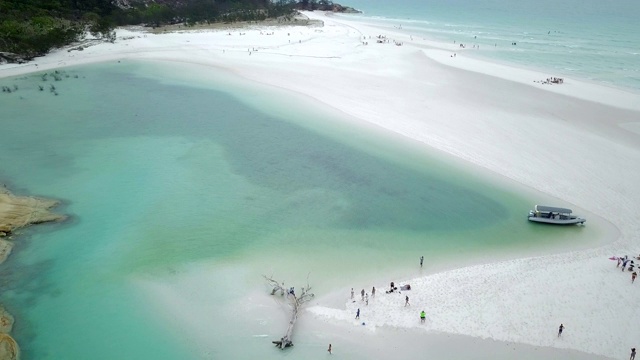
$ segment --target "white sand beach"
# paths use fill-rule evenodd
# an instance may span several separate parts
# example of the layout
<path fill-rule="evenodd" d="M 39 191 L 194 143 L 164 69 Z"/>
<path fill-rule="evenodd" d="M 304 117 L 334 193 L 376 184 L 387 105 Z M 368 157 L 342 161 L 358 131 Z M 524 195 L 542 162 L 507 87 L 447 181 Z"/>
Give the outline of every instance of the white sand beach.
<path fill-rule="evenodd" d="M 262 85 L 289 91 L 317 106 L 330 107 L 350 121 L 392 132 L 435 152 L 455 156 L 471 168 L 480 167 L 506 182 L 514 182 L 557 200 L 555 205 L 573 208 L 589 217 L 586 227 L 597 223 L 608 229 L 605 237 L 589 248 L 565 249 L 554 255 L 541 248 L 514 260 L 458 262 L 446 269 L 431 267 L 419 278 L 385 279 L 365 284 L 352 284 L 357 291 L 375 286 L 379 293 L 366 304 L 348 300 L 350 288 L 336 289 L 334 294 L 317 300 L 299 320 L 299 331 L 313 331 L 333 342 L 337 353 L 362 338 L 370 354 L 383 358 L 425 350 L 436 358 L 539 358 L 543 357 L 568 359 L 625 358 L 632 347 L 640 347 L 640 309 L 635 301 L 640 294 L 640 284 L 631 284 L 631 274 L 619 270 L 609 256 L 640 255 L 640 94 L 564 77 L 564 84 L 541 84 L 537 82 L 556 75 L 483 62 L 467 55 L 476 49 L 460 49 L 455 45 L 432 42 L 398 28 L 369 25 L 342 16 L 315 12 L 304 14 L 325 24 L 321 26 L 248 27 L 243 29 L 204 30 L 151 34 L 139 29 L 118 30 L 118 41 L 90 46 L 82 51 L 59 50 L 25 65 L 0 65 L 0 77 L 94 62 L 140 59 L 189 64 L 200 77 L 206 77 L 206 68 L 214 68 Z M 177 296 L 199 288 L 193 278 L 181 284 L 143 284 L 148 291 L 156 293 L 157 306 L 184 322 L 182 327 L 197 329 L 207 325 L 203 316 L 187 316 L 184 309 L 196 309 L 195 314 L 207 314 L 206 303 L 196 298 Z M 412 290 L 401 294 L 384 294 L 390 280 L 412 284 Z M 398 347 L 377 348 L 377 342 L 393 341 Z M 255 295 L 254 300 L 270 305 L 267 294 Z M 201 332 L 196 342 L 207 344 L 207 334 Z M 421 309 L 428 313 L 425 324 L 418 320 Z M 566 327 L 562 336 L 556 337 L 560 322 Z M 404 295 L 409 295 L 411 307 L 404 307 Z M 358 307 L 362 312 L 360 321 L 353 320 Z M 378 34 L 391 41 L 377 44 Z"/>

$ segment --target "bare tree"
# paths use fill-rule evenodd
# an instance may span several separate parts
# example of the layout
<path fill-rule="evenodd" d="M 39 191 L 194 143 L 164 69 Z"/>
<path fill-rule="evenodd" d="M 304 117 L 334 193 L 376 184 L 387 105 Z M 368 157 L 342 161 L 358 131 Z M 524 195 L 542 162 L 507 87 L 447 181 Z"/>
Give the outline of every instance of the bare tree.
<path fill-rule="evenodd" d="M 310 301 L 314 296 L 314 294 L 310 292 L 311 288 L 308 283 L 308 280 L 306 287 L 303 287 L 300 294 L 296 296 L 292 289 L 284 289 L 284 282 L 282 285 L 271 277 L 263 276 L 272 288 L 271 295 L 277 294 L 278 290 L 283 297 L 285 293 L 287 300 L 291 308 L 292 312 L 286 334 L 279 340 L 271 342 L 281 349 L 288 347 L 293 346 L 292 337 L 293 328 L 298 317 L 299 312 L 304 304 Z"/>

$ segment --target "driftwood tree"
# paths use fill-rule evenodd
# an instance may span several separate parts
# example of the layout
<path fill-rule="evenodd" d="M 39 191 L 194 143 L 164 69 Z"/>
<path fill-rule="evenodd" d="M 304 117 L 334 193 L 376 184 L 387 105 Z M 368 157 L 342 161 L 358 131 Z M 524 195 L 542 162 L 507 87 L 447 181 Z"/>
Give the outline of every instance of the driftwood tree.
<path fill-rule="evenodd" d="M 293 329 L 299 313 L 303 305 L 311 300 L 314 296 L 314 294 L 310 292 L 311 288 L 307 283 L 307 286 L 302 288 L 300 294 L 296 294 L 289 289 L 284 289 L 284 283 L 281 284 L 272 278 L 272 277 L 263 276 L 272 288 L 271 295 L 275 295 L 278 291 L 282 297 L 286 294 L 287 301 L 291 308 L 292 312 L 287 330 L 284 336 L 279 340 L 271 342 L 281 349 L 288 347 L 293 346 L 292 337 Z"/>

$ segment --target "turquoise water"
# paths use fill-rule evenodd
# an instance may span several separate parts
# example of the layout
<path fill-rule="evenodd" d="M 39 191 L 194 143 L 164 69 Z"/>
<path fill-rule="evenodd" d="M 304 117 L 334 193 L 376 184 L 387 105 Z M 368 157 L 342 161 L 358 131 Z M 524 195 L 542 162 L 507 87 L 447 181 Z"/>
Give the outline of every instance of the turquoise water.
<path fill-rule="evenodd" d="M 249 92 L 242 83 L 189 86 L 188 82 L 168 81 L 163 73 L 179 79 L 180 68 L 132 62 L 95 65 L 60 70 L 61 81 L 42 80 L 41 74 L 0 80 L 0 85 L 18 86 L 18 92 L 0 94 L 1 122 L 4 141 L 0 142 L 0 178 L 17 192 L 62 199 L 61 212 L 71 215 L 67 223 L 38 226 L 26 231 L 9 260 L 2 265 L 0 301 L 17 317 L 14 333 L 26 359 L 160 359 L 282 357 L 287 353 L 271 352 L 269 340 L 279 337 L 283 328 L 245 318 L 235 304 L 252 291 L 263 291 L 261 274 L 288 275 L 288 281 L 305 281 L 308 273 L 318 294 L 389 272 L 408 272 L 423 254 L 427 263 L 504 249 L 520 249 L 557 243 L 571 243 L 577 234 L 596 236 L 592 228 L 557 229 L 529 224 L 523 219 L 533 201 L 501 189 L 480 178 L 393 138 L 331 117 L 318 108 L 312 114 L 290 107 L 285 117 L 275 116 L 290 97 L 273 91 L 256 102 L 245 99 Z M 149 303 L 149 294 L 139 287 L 140 279 L 170 282 L 195 263 L 213 267 L 215 275 L 201 285 L 221 290 L 211 300 L 211 333 L 216 334 L 215 353 L 199 354 L 196 343 Z M 57 97 L 48 89 L 53 83 Z"/>
<path fill-rule="evenodd" d="M 466 45 L 468 54 L 546 71 L 552 76 L 569 76 L 636 91 L 640 90 L 640 23 L 640 2 L 633 0 L 605 1 L 593 0 L 581 1 L 575 0 L 543 1 L 517 0 L 510 1 L 488 0 L 479 1 L 471 0 L 417 0 L 377 1 L 354 0 L 348 4 L 364 11 L 364 17 L 377 19 L 389 25 L 400 26 L 412 33 L 449 43 L 455 41 Z M 473 45 L 480 46 L 479 50 L 473 49 Z"/>

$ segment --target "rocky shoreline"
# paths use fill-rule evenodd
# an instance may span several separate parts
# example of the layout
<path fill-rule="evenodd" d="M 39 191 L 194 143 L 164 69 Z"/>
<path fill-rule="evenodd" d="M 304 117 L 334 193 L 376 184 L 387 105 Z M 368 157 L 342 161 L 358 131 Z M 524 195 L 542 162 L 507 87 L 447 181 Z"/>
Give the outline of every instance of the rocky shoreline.
<path fill-rule="evenodd" d="M 54 200 L 23 196 L 15 196 L 4 187 L 0 191 L 0 265 L 4 262 L 10 254 L 14 244 L 15 231 L 33 224 L 55 221 L 63 221 L 67 216 L 53 213 L 49 210 L 56 206 L 60 203 Z M 14 320 L 13 316 L 9 313 L 0 304 L 0 360 L 16 360 L 20 358 L 19 346 L 10 334 L 13 326 Z"/>
<path fill-rule="evenodd" d="M 28 62 L 31 59 L 25 59 L 23 56 L 16 54 L 8 52 L 0 52 L 0 64 L 11 63 L 16 63 L 20 64 Z"/>
<path fill-rule="evenodd" d="M 304 4 L 304 2 L 300 2 L 297 9 L 298 10 L 316 11 L 314 10 L 323 11 L 327 11 L 341 13 L 361 13 L 363 12 L 352 7 L 346 6 L 336 3 L 329 2 L 312 4 Z"/>

